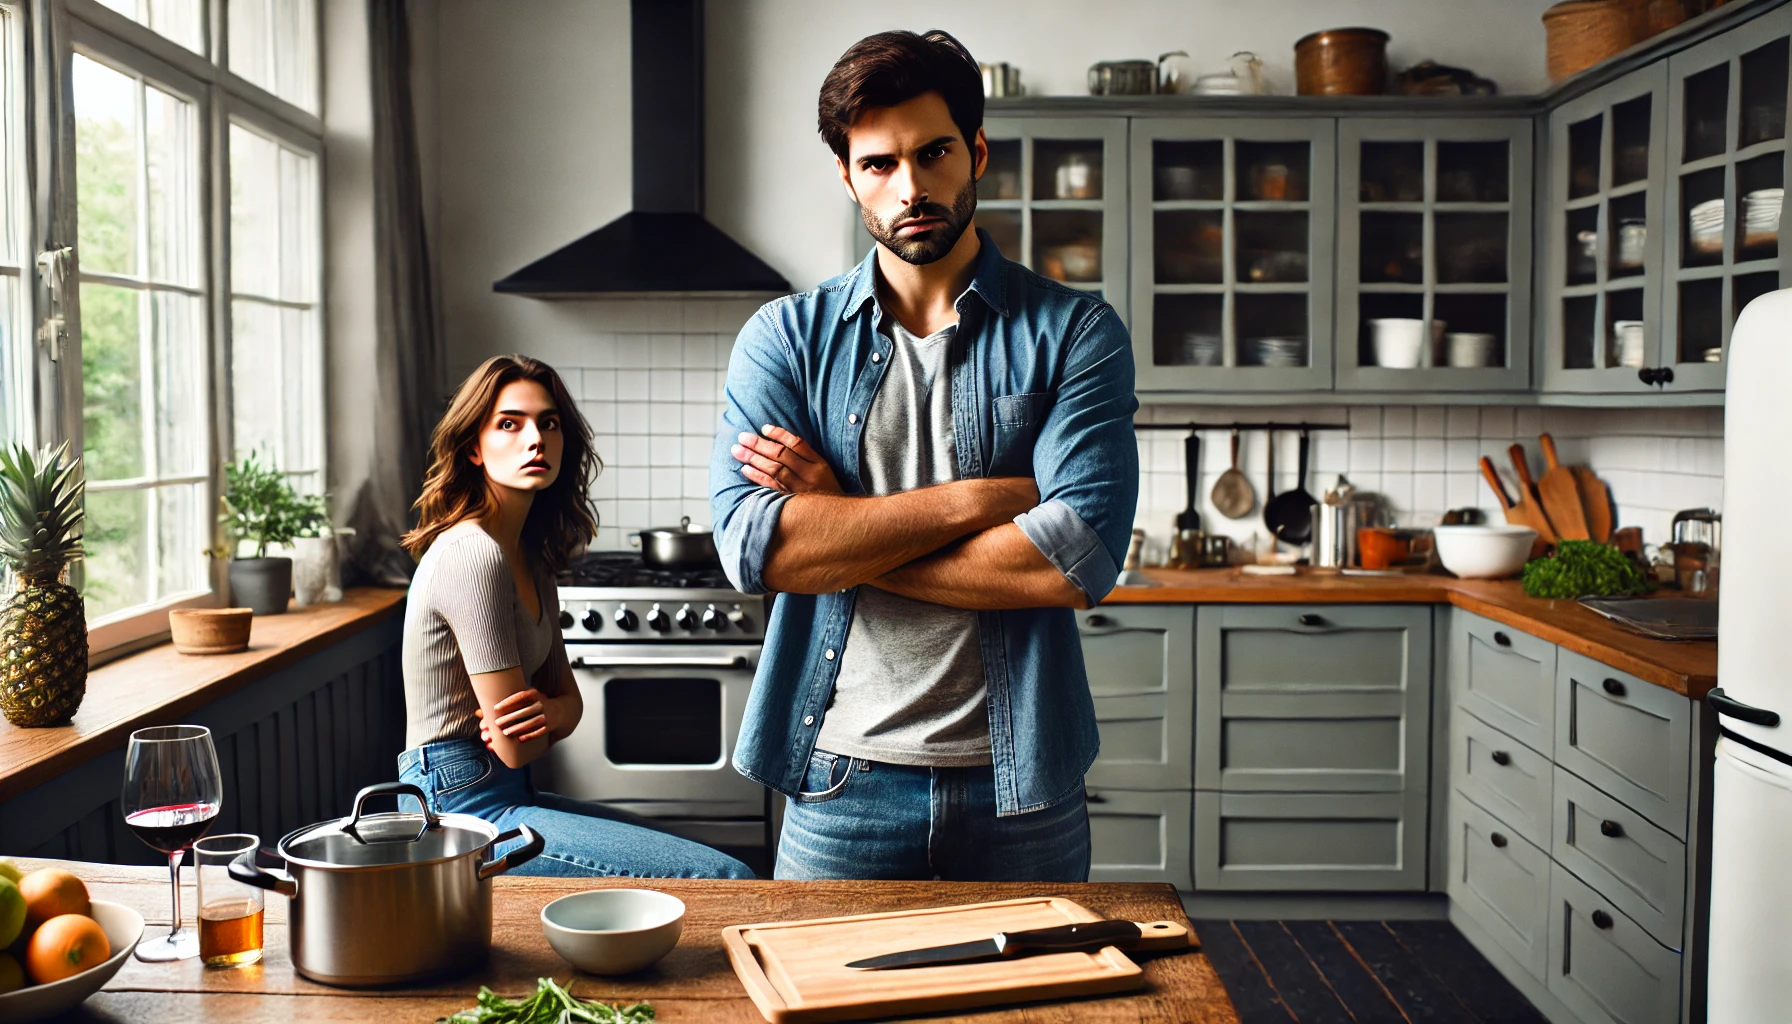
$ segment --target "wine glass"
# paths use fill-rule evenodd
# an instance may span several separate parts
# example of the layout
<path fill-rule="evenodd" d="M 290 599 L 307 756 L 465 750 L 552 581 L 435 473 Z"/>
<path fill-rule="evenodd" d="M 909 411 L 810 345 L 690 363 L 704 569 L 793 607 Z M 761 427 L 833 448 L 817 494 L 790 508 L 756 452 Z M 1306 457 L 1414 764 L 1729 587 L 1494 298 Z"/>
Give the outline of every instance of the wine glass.
<path fill-rule="evenodd" d="M 201 726 L 175 725 L 144 728 L 130 734 L 121 804 L 127 826 L 143 843 L 168 855 L 173 897 L 172 927 L 165 937 L 138 944 L 136 958 L 148 962 L 168 962 L 194 957 L 200 952 L 197 933 L 183 928 L 179 881 L 180 867 L 188 848 L 212 828 L 222 802 L 221 774 L 210 730 Z"/>

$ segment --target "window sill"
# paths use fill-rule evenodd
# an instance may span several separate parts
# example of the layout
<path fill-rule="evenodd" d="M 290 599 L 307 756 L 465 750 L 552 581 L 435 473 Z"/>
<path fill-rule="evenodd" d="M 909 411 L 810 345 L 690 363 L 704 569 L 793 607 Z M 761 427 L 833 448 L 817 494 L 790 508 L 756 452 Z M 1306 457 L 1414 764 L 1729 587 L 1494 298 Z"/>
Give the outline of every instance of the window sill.
<path fill-rule="evenodd" d="M 348 590 L 341 602 L 295 609 L 283 615 L 255 618 L 249 650 L 233 654 L 204 656 L 181 655 L 168 642 L 128 655 L 89 671 L 86 696 L 70 725 L 26 730 L 0 719 L 0 803 L 9 800 L 105 752 L 124 747 L 131 732 L 144 726 L 177 722 L 194 709 L 214 701 L 303 658 L 402 612 L 405 589 L 361 587 Z"/>

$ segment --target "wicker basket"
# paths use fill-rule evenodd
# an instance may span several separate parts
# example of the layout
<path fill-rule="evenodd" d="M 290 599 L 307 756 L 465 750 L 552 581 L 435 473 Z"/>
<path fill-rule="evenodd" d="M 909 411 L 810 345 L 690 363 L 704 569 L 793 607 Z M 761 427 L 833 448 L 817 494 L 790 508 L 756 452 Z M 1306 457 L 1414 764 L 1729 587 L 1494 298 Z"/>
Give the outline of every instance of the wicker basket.
<path fill-rule="evenodd" d="M 1643 41 L 1669 29 L 1702 12 L 1703 5 L 1697 0 L 1630 0 L 1633 42 Z"/>
<path fill-rule="evenodd" d="M 1542 17 L 1548 36 L 1547 69 L 1552 82 L 1564 79 L 1623 51 L 1636 41 L 1632 0 L 1565 0 L 1546 11 Z"/>
<path fill-rule="evenodd" d="M 1388 80 L 1387 46 L 1389 35 L 1379 30 L 1364 28 L 1347 28 L 1316 32 L 1300 39 L 1295 45 L 1297 93 L 1301 95 L 1380 95 L 1386 91 Z"/>

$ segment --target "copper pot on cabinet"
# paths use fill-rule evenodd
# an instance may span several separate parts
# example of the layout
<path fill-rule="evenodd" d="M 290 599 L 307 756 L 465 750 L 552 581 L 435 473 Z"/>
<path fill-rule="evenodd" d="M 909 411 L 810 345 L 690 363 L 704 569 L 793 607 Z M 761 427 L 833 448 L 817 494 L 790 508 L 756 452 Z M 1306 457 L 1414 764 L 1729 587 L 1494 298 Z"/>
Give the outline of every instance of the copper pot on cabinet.
<path fill-rule="evenodd" d="M 1295 57 L 1297 93 L 1301 95 L 1379 95 L 1385 93 L 1389 75 L 1386 48 L 1390 36 L 1381 30 L 1366 28 L 1344 28 L 1315 32 L 1304 37 L 1295 44 Z"/>

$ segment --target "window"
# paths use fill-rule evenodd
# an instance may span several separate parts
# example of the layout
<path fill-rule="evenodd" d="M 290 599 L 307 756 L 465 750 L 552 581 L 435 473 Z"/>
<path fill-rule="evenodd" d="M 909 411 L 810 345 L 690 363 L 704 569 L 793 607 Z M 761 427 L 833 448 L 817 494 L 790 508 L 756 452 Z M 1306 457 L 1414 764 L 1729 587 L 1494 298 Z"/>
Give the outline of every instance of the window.
<path fill-rule="evenodd" d="M 0 444 L 34 437 L 29 386 L 32 364 L 31 324 L 29 314 L 30 271 L 28 222 L 23 105 L 24 33 L 20 8 L 0 3 Z"/>
<path fill-rule="evenodd" d="M 316 6 L 313 0 L 229 0 L 229 65 L 231 72 L 304 110 L 317 112 Z"/>
<path fill-rule="evenodd" d="M 104 5 L 196 53 L 205 53 L 204 15 L 200 0 L 98 0 Z"/>

